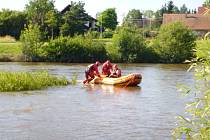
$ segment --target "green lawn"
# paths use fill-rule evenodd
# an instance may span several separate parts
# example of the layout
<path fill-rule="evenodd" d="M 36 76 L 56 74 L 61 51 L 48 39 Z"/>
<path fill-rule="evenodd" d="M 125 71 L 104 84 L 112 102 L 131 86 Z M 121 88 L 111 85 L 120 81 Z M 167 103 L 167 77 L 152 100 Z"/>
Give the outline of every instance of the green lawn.
<path fill-rule="evenodd" d="M 21 50 L 21 46 L 22 46 L 20 42 L 6 43 L 8 42 L 0 42 L 0 61 L 21 61 L 22 52 Z"/>
<path fill-rule="evenodd" d="M 107 44 L 111 44 L 112 42 L 112 38 L 103 38 L 99 39 L 92 39 L 97 42 L 97 41 L 100 42 Z"/>

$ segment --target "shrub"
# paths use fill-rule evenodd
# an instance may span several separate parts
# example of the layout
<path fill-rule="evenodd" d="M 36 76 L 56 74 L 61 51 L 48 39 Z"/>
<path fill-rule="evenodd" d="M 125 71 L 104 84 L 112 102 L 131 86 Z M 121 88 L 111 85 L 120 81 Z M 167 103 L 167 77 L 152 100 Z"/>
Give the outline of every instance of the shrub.
<path fill-rule="evenodd" d="M 88 39 L 81 36 L 76 36 L 74 37 L 60 37 L 54 40 L 52 40 L 47 44 L 43 48 L 46 53 L 47 57 L 45 58 L 49 61 L 66 62 L 91 62 L 97 60 L 102 61 L 106 59 L 106 51 L 103 43 L 97 42 L 93 42 L 92 39 Z"/>
<path fill-rule="evenodd" d="M 90 58 L 91 62 L 92 62 L 96 60 L 105 61 L 107 58 L 107 54 L 104 43 L 100 42 L 91 42 L 91 46 L 87 49 L 89 49 L 89 55 L 91 59 Z"/>
<path fill-rule="evenodd" d="M 190 59 L 193 55 L 193 51 L 192 51 L 195 46 L 195 36 L 192 31 L 185 26 L 181 23 L 180 22 L 176 22 L 171 24 L 161 26 L 160 32 L 158 36 L 157 37 L 159 44 L 159 48 L 157 48 L 157 51 L 161 58 L 162 63 L 163 62 L 170 63 L 179 63 L 185 61 L 186 59 Z"/>
<path fill-rule="evenodd" d="M 85 35 L 86 38 L 96 39 L 100 37 L 100 32 L 96 31 L 93 31 L 89 30 Z"/>
<path fill-rule="evenodd" d="M 121 62 L 121 59 L 120 61 L 121 57 L 121 56 L 119 52 L 119 47 L 114 46 L 112 43 L 110 43 L 106 45 L 106 49 L 109 60 L 113 62 Z"/>
<path fill-rule="evenodd" d="M 114 31 L 108 30 L 104 32 L 103 33 L 103 38 L 112 38 L 114 33 Z"/>
<path fill-rule="evenodd" d="M 37 25 L 32 25 L 30 24 L 23 32 L 22 30 L 21 37 L 21 41 L 23 44 L 23 46 L 22 51 L 26 58 L 26 61 L 37 61 L 39 58 L 39 54 L 41 46 L 41 33 L 39 29 L 39 26 Z"/>
<path fill-rule="evenodd" d="M 144 61 L 141 55 L 145 50 L 146 47 L 144 38 L 143 37 L 141 32 L 138 32 L 138 30 L 134 28 L 124 27 L 125 28 L 121 28 L 118 32 L 118 34 L 114 34 L 113 41 L 113 45 L 117 48 L 118 48 L 120 55 L 121 58 L 120 58 L 122 62 L 142 62 Z"/>

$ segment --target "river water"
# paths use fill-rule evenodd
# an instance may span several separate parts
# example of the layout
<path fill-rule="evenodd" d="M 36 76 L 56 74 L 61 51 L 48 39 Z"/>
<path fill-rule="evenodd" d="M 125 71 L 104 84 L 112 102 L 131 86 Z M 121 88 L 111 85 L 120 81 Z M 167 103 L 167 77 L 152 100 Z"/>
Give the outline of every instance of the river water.
<path fill-rule="evenodd" d="M 185 103 L 190 100 L 180 95 L 177 90 L 177 83 L 188 84 L 192 83 L 192 73 L 186 72 L 188 65 L 144 64 L 119 64 L 123 75 L 131 73 L 142 73 L 143 80 L 139 87 L 131 88 L 119 88 L 111 86 L 99 85 L 84 85 L 79 82 L 77 85 L 71 85 L 63 87 L 52 87 L 47 89 L 35 91 L 25 91 L 15 95 L 0 93 L 0 140 L 151 140 L 166 140 L 171 139 L 171 130 L 175 127 L 176 121 L 175 117 L 184 113 L 184 109 Z M 54 75 L 61 76 L 65 76 L 70 80 L 72 75 L 77 74 L 80 81 L 84 78 L 84 73 L 85 67 L 89 64 L 70 64 L 48 63 L 0 63 L 0 71 L 29 71 L 46 70 Z"/>

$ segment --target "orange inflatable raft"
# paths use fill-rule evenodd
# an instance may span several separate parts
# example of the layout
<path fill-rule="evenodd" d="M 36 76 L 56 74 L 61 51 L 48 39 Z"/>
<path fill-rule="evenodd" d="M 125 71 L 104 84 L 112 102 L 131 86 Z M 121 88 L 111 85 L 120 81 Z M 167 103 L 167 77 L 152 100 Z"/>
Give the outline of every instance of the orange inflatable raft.
<path fill-rule="evenodd" d="M 97 77 L 90 82 L 93 84 L 104 84 L 108 85 L 121 86 L 125 87 L 130 86 L 136 86 L 141 83 L 142 79 L 142 78 L 141 74 L 135 73 L 133 73 L 131 74 L 117 78 L 111 78 L 103 76 L 102 77 L 102 78 Z"/>

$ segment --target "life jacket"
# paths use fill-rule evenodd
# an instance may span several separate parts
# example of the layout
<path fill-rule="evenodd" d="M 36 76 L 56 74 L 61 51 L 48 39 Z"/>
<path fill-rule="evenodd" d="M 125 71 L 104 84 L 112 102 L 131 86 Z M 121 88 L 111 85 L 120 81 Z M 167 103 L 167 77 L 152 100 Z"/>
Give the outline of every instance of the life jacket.
<path fill-rule="evenodd" d="M 110 64 L 111 65 L 107 65 L 106 61 L 102 66 L 102 73 L 105 74 L 110 74 L 110 70 L 112 70 L 112 65 Z"/>
<path fill-rule="evenodd" d="M 121 70 L 119 69 L 113 69 L 113 74 L 119 76 L 117 77 L 121 77 Z M 120 73 L 117 73 L 118 72 Z"/>
<path fill-rule="evenodd" d="M 91 73 L 95 71 L 97 75 L 98 73 L 99 75 L 98 68 L 96 65 L 97 64 L 92 64 L 88 65 L 88 66 L 86 70 L 87 73 Z"/>
<path fill-rule="evenodd" d="M 90 71 L 94 71 L 95 69 L 95 64 L 91 64 L 89 65 L 88 66 L 88 70 Z"/>

